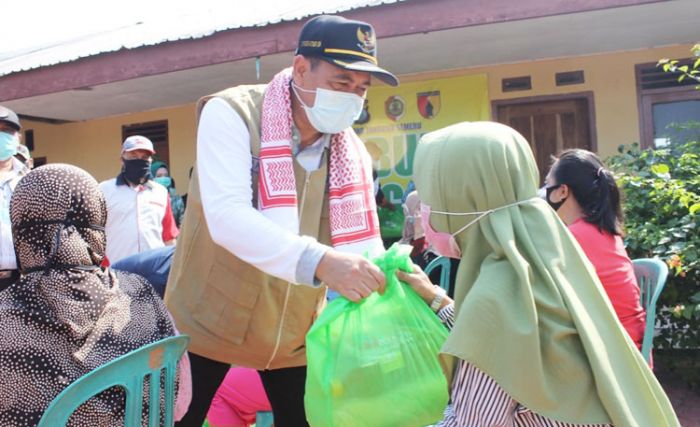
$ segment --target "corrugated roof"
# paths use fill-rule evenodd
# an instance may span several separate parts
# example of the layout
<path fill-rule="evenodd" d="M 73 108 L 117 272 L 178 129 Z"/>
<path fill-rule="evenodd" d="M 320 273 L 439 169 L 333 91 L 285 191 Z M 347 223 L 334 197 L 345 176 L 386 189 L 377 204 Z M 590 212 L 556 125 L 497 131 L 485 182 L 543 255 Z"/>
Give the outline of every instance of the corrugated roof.
<path fill-rule="evenodd" d="M 231 2 L 230 7 L 178 16 L 167 16 L 165 12 L 159 20 L 148 21 L 104 31 L 7 54 L 4 58 L 0 56 L 0 76 L 47 66 L 50 66 L 104 53 L 153 45 L 179 40 L 203 38 L 218 32 L 232 29 L 265 26 L 282 22 L 298 20 L 313 15 L 325 13 L 338 13 L 361 8 L 401 2 L 406 0 L 296 0 L 283 5 L 274 4 L 272 8 L 258 7 L 241 7 L 240 2 Z"/>

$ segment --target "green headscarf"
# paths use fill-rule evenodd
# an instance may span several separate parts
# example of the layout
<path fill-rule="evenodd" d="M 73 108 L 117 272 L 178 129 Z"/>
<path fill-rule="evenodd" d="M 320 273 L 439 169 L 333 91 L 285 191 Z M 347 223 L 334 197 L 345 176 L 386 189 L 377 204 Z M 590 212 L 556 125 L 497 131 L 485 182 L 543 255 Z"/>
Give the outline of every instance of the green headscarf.
<path fill-rule="evenodd" d="M 422 201 L 436 211 L 459 213 L 485 211 L 520 202 L 524 203 L 490 213 L 456 236 L 462 255 L 457 274 L 455 291 L 456 311 L 455 325 L 442 351 L 472 364 L 490 376 L 514 399 L 537 414 L 559 421 L 578 424 L 611 423 L 617 427 L 636 426 L 658 427 L 679 425 L 668 399 L 641 355 L 618 321 L 593 268 L 565 226 L 546 202 L 536 197 L 539 175 L 530 147 L 523 137 L 509 127 L 495 123 L 479 122 L 457 124 L 424 136 L 416 152 L 414 179 Z M 476 217 L 432 214 L 429 219 L 434 229 L 453 233 Z"/>
<path fill-rule="evenodd" d="M 159 161 L 153 161 L 151 165 L 151 175 L 154 179 L 156 177 L 156 173 L 158 169 L 162 167 L 168 170 L 168 174 L 169 172 L 169 168 L 168 166 L 165 162 L 157 160 Z"/>

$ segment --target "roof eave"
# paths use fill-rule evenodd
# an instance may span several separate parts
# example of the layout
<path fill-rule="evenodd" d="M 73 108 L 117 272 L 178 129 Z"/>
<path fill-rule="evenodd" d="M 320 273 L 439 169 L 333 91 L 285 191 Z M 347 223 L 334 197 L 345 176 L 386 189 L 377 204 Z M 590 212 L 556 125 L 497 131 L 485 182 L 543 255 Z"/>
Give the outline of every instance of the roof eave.
<path fill-rule="evenodd" d="M 218 32 L 206 37 L 195 39 L 171 41 L 155 45 L 109 52 L 73 61 L 11 74 L 0 77 L 0 102 L 104 84 L 262 56 L 277 54 L 294 50 L 298 34 L 303 22 L 299 20 L 260 27 L 241 28 Z M 552 2 L 548 0 L 530 0 L 526 2 L 514 2 L 510 0 L 434 0 L 430 1 L 408 0 L 403 2 L 362 8 L 343 13 L 345 17 L 372 22 L 379 38 L 385 38 L 471 26 L 612 8 L 662 2 L 671 0 L 581 0 L 574 2 Z"/>

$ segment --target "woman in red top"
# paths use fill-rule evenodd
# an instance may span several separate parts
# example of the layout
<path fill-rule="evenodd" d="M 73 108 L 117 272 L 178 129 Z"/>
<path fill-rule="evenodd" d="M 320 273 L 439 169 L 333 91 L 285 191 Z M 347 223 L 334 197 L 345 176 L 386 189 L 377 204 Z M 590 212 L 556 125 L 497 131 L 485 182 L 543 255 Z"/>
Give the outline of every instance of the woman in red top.
<path fill-rule="evenodd" d="M 580 149 L 565 150 L 556 160 L 547 176 L 545 183 L 546 199 L 568 227 L 593 265 L 602 284 L 622 325 L 637 346 L 641 349 L 645 324 L 645 312 L 640 303 L 640 293 L 631 261 L 626 252 L 622 239 L 622 213 L 620 201 L 620 193 L 613 176 L 594 153 Z"/>

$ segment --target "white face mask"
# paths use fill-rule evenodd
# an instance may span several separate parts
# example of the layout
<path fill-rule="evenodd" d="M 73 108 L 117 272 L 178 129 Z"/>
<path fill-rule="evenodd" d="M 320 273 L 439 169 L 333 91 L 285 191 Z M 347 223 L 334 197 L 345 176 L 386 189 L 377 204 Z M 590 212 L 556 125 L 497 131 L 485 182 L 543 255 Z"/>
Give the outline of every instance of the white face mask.
<path fill-rule="evenodd" d="M 311 125 L 319 132 L 333 134 L 341 132 L 351 126 L 359 117 L 362 112 L 365 99 L 355 94 L 336 91 L 320 88 L 313 90 L 307 90 L 300 87 L 292 82 L 292 87 L 294 92 L 305 111 Z M 299 95 L 297 91 L 312 93 L 316 94 L 314 105 L 310 107 L 306 105 Z"/>

